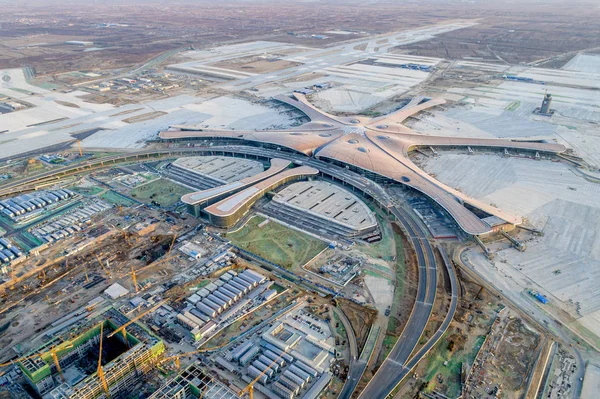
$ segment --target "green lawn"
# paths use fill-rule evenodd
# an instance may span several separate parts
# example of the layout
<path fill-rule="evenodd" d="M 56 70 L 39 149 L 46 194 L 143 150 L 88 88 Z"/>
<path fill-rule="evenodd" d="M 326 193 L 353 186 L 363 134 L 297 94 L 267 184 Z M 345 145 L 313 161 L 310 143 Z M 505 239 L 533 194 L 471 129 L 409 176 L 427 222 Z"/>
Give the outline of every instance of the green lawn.
<path fill-rule="evenodd" d="M 226 234 L 226 238 L 232 241 L 232 243 L 252 253 L 276 264 L 286 268 L 303 265 L 327 247 L 327 243 L 309 235 L 286 227 L 276 222 L 272 221 L 261 227 L 257 226 L 266 219 L 260 217 L 253 217 L 240 229 L 232 233 Z"/>
<path fill-rule="evenodd" d="M 100 197 L 108 202 L 113 204 L 127 206 L 131 206 L 135 204 L 134 202 L 127 198 L 119 195 L 110 190 L 107 190 L 106 192 L 101 195 L 100 196 Z"/>
<path fill-rule="evenodd" d="M 337 334 L 346 339 L 347 339 L 347 333 L 341 320 L 336 312 L 333 312 L 334 320 L 337 325 L 336 330 Z"/>
<path fill-rule="evenodd" d="M 476 341 L 474 346 L 457 352 L 450 352 L 448 349 L 448 343 L 447 336 L 444 336 L 437 344 L 429 355 L 428 360 L 427 368 L 422 378 L 425 381 L 430 381 L 426 389 L 429 391 L 436 389 L 437 382 L 436 377 L 439 373 L 443 378 L 444 382 L 447 387 L 445 394 L 452 398 L 456 397 L 460 394 L 461 384 L 461 368 L 463 362 L 472 363 L 485 338 L 484 336 L 479 336 Z M 448 361 L 447 365 L 443 364 Z"/>
<path fill-rule="evenodd" d="M 204 280 L 200 282 L 196 285 L 196 288 L 201 289 L 205 286 L 209 284 L 210 282 L 210 280 L 208 279 L 206 280 Z"/>
<path fill-rule="evenodd" d="M 404 248 L 402 238 L 399 234 L 395 236 L 396 256 L 396 287 L 394 295 L 394 304 L 399 303 L 404 294 L 404 287 L 406 271 L 406 265 L 404 253 Z"/>
<path fill-rule="evenodd" d="M 182 196 L 192 191 L 192 190 L 166 179 L 161 178 L 146 184 L 139 185 L 131 191 L 131 197 L 135 198 L 140 201 L 147 203 L 151 203 L 153 201 L 164 207 L 170 206 L 179 201 Z"/>
<path fill-rule="evenodd" d="M 97 195 L 103 191 L 104 191 L 104 189 L 100 187 L 96 186 L 83 187 L 75 186 L 74 187 L 70 187 L 70 191 L 71 190 L 80 194 L 84 195 L 93 196 Z"/>
<path fill-rule="evenodd" d="M 521 103 L 520 101 L 514 101 L 508 105 L 505 109 L 505 110 L 510 111 L 514 111 L 520 107 Z"/>
<path fill-rule="evenodd" d="M 368 205 L 376 214 L 381 230 L 382 239 L 380 241 L 368 244 L 369 243 L 358 243 L 357 248 L 365 254 L 374 258 L 379 258 L 388 261 L 393 261 L 392 251 L 395 244 L 394 239 L 394 233 L 390 224 L 387 219 L 384 218 L 381 212 L 378 208 L 374 208 L 369 203 Z"/>
<path fill-rule="evenodd" d="M 382 358 L 387 358 L 387 357 L 393 348 L 399 337 L 388 335 L 387 334 L 384 338 L 382 345 Z"/>
<path fill-rule="evenodd" d="M 286 288 L 285 287 L 280 285 L 276 283 L 273 283 L 273 284 L 270 288 L 274 290 L 279 294 L 284 291 L 285 291 Z"/>

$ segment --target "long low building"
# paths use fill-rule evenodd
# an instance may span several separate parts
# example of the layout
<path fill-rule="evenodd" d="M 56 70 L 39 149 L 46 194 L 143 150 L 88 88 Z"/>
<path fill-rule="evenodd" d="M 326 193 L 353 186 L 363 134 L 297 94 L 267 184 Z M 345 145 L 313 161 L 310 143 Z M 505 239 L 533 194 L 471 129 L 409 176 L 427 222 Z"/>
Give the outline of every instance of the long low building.
<path fill-rule="evenodd" d="M 287 216 L 286 220 L 303 227 L 308 227 L 314 230 L 323 230 L 329 233 L 349 237 L 363 237 L 378 234 L 378 223 L 374 214 L 363 201 L 345 189 L 331 183 L 323 181 L 307 181 L 292 184 L 279 191 L 273 198 L 267 208 L 278 214 Z"/>
<path fill-rule="evenodd" d="M 184 180 L 189 185 L 203 189 L 222 185 L 253 176 L 262 172 L 264 169 L 262 162 L 249 159 L 220 156 L 191 156 L 177 159 L 167 166 L 167 171 L 171 174 Z"/>
<path fill-rule="evenodd" d="M 262 197 L 265 193 L 291 181 L 300 179 L 305 177 L 317 175 L 320 172 L 316 169 L 308 166 L 301 166 L 292 169 L 288 169 L 256 184 L 236 194 L 230 196 L 204 209 L 203 212 L 207 214 L 211 223 L 219 227 L 226 228 L 233 226 L 240 220 L 257 200 Z"/>
<path fill-rule="evenodd" d="M 200 216 L 201 208 L 212 204 L 227 197 L 228 196 L 281 172 L 290 166 L 291 162 L 283 159 L 275 158 L 271 159 L 270 166 L 267 170 L 240 179 L 226 184 L 200 191 L 186 194 L 181 198 L 182 202 L 188 205 L 188 211 L 196 216 Z"/>

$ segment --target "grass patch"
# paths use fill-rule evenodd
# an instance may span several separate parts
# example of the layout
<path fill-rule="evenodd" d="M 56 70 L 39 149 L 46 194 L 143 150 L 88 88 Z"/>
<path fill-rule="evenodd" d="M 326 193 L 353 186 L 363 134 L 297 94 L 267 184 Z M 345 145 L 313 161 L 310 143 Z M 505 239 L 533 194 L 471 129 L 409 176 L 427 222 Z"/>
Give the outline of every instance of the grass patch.
<path fill-rule="evenodd" d="M 107 190 L 106 192 L 100 195 L 100 199 L 101 198 L 108 202 L 113 204 L 127 206 L 131 206 L 135 204 L 133 201 L 116 193 L 111 190 Z"/>
<path fill-rule="evenodd" d="M 446 396 L 453 398 L 458 396 L 461 391 L 461 376 L 462 364 L 465 362 L 472 363 L 479 349 L 485 340 L 485 336 L 478 336 L 472 348 L 465 348 L 464 350 L 452 352 L 448 350 L 449 342 L 446 335 L 443 337 L 434 348 L 428 357 L 429 359 L 426 370 L 421 379 L 429 382 L 425 391 L 431 391 L 436 389 L 437 380 L 436 376 L 440 375 L 447 387 L 445 391 Z"/>
<path fill-rule="evenodd" d="M 384 338 L 382 345 L 382 358 L 386 359 L 393 348 L 398 339 L 398 337 L 390 335 L 386 335 Z"/>
<path fill-rule="evenodd" d="M 91 157 L 94 158 L 98 158 L 114 156 L 123 155 L 123 153 L 121 152 L 94 152 Z"/>
<path fill-rule="evenodd" d="M 276 283 L 273 283 L 270 288 L 274 290 L 279 294 L 287 289 L 283 286 Z"/>
<path fill-rule="evenodd" d="M 266 219 L 262 217 L 253 217 L 240 229 L 236 231 L 225 235 L 235 245 L 264 259 L 286 268 L 303 265 L 318 254 L 327 247 L 327 243 L 321 240 L 304 233 L 291 229 L 276 222 L 272 221 L 260 227 L 257 226 Z"/>
<path fill-rule="evenodd" d="M 344 338 L 345 339 L 347 339 L 347 333 L 341 320 L 336 312 L 333 312 L 334 319 L 336 327 L 335 327 L 337 334 Z"/>
<path fill-rule="evenodd" d="M 394 233 L 389 223 L 382 215 L 380 209 L 372 207 L 368 202 L 367 204 L 375 213 L 382 233 L 382 239 L 379 241 L 371 244 L 363 243 L 359 244 L 359 250 L 365 254 L 374 258 L 379 258 L 388 261 L 393 261 L 392 251 L 394 244 Z"/>
<path fill-rule="evenodd" d="M 34 243 L 36 247 L 42 245 L 46 241 L 44 241 L 28 232 L 29 231 L 23 231 L 19 234 L 21 235 L 29 241 Z M 26 246 L 27 247 L 25 247 L 28 251 L 32 249 Z M 13 238 L 15 237 L 14 235 Z"/>
<path fill-rule="evenodd" d="M 200 281 L 196 286 L 196 288 L 201 289 L 210 283 L 210 280 L 208 279 L 206 280 Z"/>
<path fill-rule="evenodd" d="M 521 103 L 520 101 L 514 101 L 508 105 L 505 109 L 507 111 L 514 111 L 518 108 L 520 107 Z"/>
<path fill-rule="evenodd" d="M 389 280 L 391 279 L 386 276 L 382 275 L 381 275 L 371 270 L 363 269 L 362 272 L 363 274 L 372 276 L 378 278 Z"/>
<path fill-rule="evenodd" d="M 168 207 L 178 202 L 183 195 L 191 192 L 191 190 L 167 179 L 160 178 L 149 183 L 140 185 L 133 189 L 130 195 L 140 201 L 147 203 L 154 203 L 162 207 Z"/>
<path fill-rule="evenodd" d="M 401 235 L 396 235 L 395 238 L 396 262 L 396 286 L 394 294 L 394 304 L 399 303 L 402 298 L 404 294 L 405 281 L 406 275 L 406 263 L 404 251 L 404 246 Z"/>
<path fill-rule="evenodd" d="M 85 187 L 81 187 L 75 186 L 74 187 L 70 187 L 69 189 L 77 193 L 84 195 L 91 196 L 95 196 L 103 192 L 105 190 L 101 188 L 96 186 Z"/>

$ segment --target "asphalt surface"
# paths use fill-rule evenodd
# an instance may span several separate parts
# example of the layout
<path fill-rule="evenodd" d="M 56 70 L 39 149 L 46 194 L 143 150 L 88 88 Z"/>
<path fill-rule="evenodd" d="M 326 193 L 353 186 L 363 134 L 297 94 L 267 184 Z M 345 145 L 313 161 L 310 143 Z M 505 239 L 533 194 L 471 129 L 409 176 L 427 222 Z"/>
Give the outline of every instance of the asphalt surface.
<path fill-rule="evenodd" d="M 419 275 L 416 302 L 405 327 L 390 353 L 359 397 L 364 399 L 383 398 L 393 391 L 398 384 L 410 370 L 407 363 L 411 354 L 417 345 L 430 317 L 436 293 L 437 279 L 437 267 L 433 250 L 427 239 L 426 233 L 420 225 L 414 222 L 408 212 L 398 207 L 391 207 L 392 212 L 403 226 L 416 252 L 419 271 Z"/>
<path fill-rule="evenodd" d="M 450 279 L 451 291 L 451 302 L 447 313 L 442 324 L 431 338 L 427 342 L 409 361 L 404 369 L 404 373 L 401 377 L 402 380 L 433 347 L 446 332 L 453 318 L 457 308 L 458 300 L 458 282 L 457 277 L 453 270 L 451 262 L 444 250 L 438 247 L 438 249 L 444 260 L 444 263 Z"/>
<path fill-rule="evenodd" d="M 345 314 L 340 309 L 334 308 L 332 309 L 339 317 L 347 332 L 349 348 L 350 348 L 350 362 L 348 375 L 344 385 L 337 399 L 349 399 L 356 388 L 367 366 L 368 362 L 363 359 L 358 359 L 358 348 L 355 335 L 351 325 Z"/>

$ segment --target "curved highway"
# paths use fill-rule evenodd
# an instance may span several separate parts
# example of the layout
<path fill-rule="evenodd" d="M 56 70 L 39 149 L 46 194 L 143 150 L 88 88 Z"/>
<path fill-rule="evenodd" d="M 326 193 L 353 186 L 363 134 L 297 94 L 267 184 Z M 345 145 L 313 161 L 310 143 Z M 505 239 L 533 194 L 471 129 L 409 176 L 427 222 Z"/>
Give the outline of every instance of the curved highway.
<path fill-rule="evenodd" d="M 367 365 L 367 362 L 358 359 L 358 348 L 356 338 L 350 322 L 342 310 L 336 307 L 333 307 L 333 311 L 338 315 L 347 333 L 348 342 L 350 351 L 349 369 L 347 378 L 341 392 L 338 397 L 338 399 L 349 399 L 358 384 Z"/>
<path fill-rule="evenodd" d="M 404 368 L 399 383 L 407 375 L 438 342 L 447 330 L 453 318 L 457 308 L 458 300 L 458 280 L 451 263 L 446 253 L 442 248 L 438 247 L 438 249 L 443 259 L 450 280 L 451 290 L 451 302 L 447 313 L 442 323 L 436 332 L 414 356 L 409 361 Z"/>
<path fill-rule="evenodd" d="M 404 329 L 390 353 L 359 397 L 364 399 L 383 398 L 390 394 L 401 381 L 410 369 L 407 367 L 407 363 L 419 340 L 426 326 L 431 314 L 436 294 L 437 278 L 437 267 L 433 250 L 422 227 L 412 219 L 408 212 L 401 208 L 393 206 L 391 210 L 406 231 L 409 239 L 412 243 L 416 253 L 419 271 L 417 295 L 415 304 Z"/>

